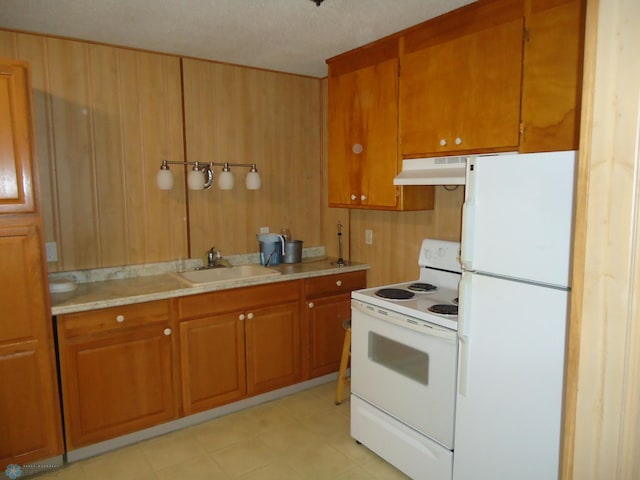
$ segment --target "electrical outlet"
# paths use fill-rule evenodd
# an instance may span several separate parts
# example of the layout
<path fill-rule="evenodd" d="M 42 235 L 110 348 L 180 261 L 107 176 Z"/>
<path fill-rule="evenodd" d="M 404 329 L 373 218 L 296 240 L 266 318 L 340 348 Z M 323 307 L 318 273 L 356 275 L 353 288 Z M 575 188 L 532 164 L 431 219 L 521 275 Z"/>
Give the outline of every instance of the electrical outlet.
<path fill-rule="evenodd" d="M 373 243 L 373 231 L 370 229 L 365 229 L 365 244 L 370 245 L 374 244 Z"/>
<path fill-rule="evenodd" d="M 260 233 L 269 233 L 269 227 L 260 227 Z"/>
<path fill-rule="evenodd" d="M 57 246 L 56 242 L 46 242 L 45 247 L 46 245 L 46 252 L 47 262 L 55 262 L 58 260 L 57 251 Z"/>

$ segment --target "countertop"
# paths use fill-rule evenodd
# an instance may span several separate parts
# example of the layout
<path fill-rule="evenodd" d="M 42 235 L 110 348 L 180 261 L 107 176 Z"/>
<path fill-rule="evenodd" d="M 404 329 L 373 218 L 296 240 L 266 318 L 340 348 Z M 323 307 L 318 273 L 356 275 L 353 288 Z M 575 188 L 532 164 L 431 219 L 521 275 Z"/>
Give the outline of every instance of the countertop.
<path fill-rule="evenodd" d="M 83 283 L 78 284 L 76 290 L 70 293 L 51 294 L 52 315 L 72 313 L 116 306 L 178 297 L 214 291 L 301 279 L 369 269 L 369 265 L 351 262 L 347 265 L 340 267 L 334 264 L 337 259 L 323 256 L 305 258 L 301 263 L 291 264 L 280 264 L 269 268 L 280 271 L 281 275 L 257 277 L 214 284 L 206 284 L 192 286 L 168 273 L 131 278 Z"/>

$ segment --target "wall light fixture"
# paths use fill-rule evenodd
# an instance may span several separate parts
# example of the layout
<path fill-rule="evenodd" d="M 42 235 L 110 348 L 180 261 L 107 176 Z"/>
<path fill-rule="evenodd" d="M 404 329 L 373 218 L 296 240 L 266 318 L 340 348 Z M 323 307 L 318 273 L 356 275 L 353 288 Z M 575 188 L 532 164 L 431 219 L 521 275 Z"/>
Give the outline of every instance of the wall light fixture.
<path fill-rule="evenodd" d="M 225 163 L 207 162 L 209 163 L 195 162 L 184 162 L 163 160 L 160 169 L 157 174 L 156 180 L 158 188 L 162 190 L 172 190 L 174 183 L 173 175 L 168 165 L 191 165 L 194 167 L 187 173 L 187 185 L 190 190 L 201 190 L 210 188 L 213 184 L 214 174 L 212 167 L 217 166 L 222 166 L 223 168 L 218 178 L 218 185 L 221 190 L 233 190 L 234 182 L 233 174 L 229 167 L 245 167 L 250 168 L 246 178 L 246 188 L 250 190 L 256 190 L 261 188 L 261 179 L 256 164 Z"/>

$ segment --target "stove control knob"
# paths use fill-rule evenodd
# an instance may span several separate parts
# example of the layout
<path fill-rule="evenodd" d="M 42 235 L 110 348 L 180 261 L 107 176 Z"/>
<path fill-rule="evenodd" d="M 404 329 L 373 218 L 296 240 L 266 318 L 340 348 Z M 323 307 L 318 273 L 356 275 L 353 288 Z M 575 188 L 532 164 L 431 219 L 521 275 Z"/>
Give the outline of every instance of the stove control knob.
<path fill-rule="evenodd" d="M 427 249 L 424 250 L 424 255 L 426 259 L 430 259 L 432 255 L 431 250 L 427 248 Z"/>
<path fill-rule="evenodd" d="M 438 250 L 438 255 L 440 258 L 444 257 L 446 253 L 445 250 L 446 249 L 440 248 Z"/>

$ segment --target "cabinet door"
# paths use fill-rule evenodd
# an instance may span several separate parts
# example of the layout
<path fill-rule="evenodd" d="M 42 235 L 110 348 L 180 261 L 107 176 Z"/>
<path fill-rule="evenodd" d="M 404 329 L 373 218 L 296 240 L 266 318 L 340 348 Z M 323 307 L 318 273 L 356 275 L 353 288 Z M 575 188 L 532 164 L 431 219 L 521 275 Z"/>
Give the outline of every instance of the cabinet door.
<path fill-rule="evenodd" d="M 240 399 L 246 395 L 246 386 L 244 332 L 244 313 L 232 313 L 181 322 L 179 328 L 180 332 L 180 361 L 182 380 L 183 409 L 186 415 L 205 410 Z"/>
<path fill-rule="evenodd" d="M 41 259 L 39 230 L 35 224 L 17 225 L 4 225 L 0 222 L 0 304 L 0 469 L 10 463 L 24 463 L 54 456 L 63 452 L 60 415 L 53 349 L 53 337 L 50 317 L 47 312 L 44 278 Z"/>
<path fill-rule="evenodd" d="M 437 155 L 468 151 L 479 152 L 484 151 L 517 149 L 519 138 L 520 100 L 523 26 L 521 17 L 511 21 L 492 26 L 406 53 L 401 58 L 400 103 L 400 120 L 401 152 L 403 156 Z"/>
<path fill-rule="evenodd" d="M 349 207 L 395 207 L 397 202 L 396 189 L 392 182 L 397 170 L 397 117 L 398 61 L 396 57 L 351 72 L 329 76 L 329 206 Z"/>
<path fill-rule="evenodd" d="M 247 311 L 245 323 L 247 374 L 247 385 L 248 393 L 252 395 L 293 384 L 300 380 L 301 365 L 300 356 L 299 304 L 296 302 L 255 309 Z"/>
<path fill-rule="evenodd" d="M 345 331 L 342 323 L 351 318 L 350 301 L 350 294 L 344 294 L 335 296 L 316 299 L 307 303 L 307 312 L 309 325 L 310 345 L 310 376 L 315 377 L 339 370 Z"/>
<path fill-rule="evenodd" d="M 146 428 L 175 418 L 171 356 L 171 331 L 164 323 L 128 329 L 119 333 L 93 337 L 78 337 L 61 341 L 60 356 L 66 428 L 67 447 L 73 449 Z"/>
<path fill-rule="evenodd" d="M 585 0 L 533 0 L 531 4 L 531 10 L 527 16 L 527 37 L 524 49 L 522 108 L 523 133 L 520 148 L 520 152 L 535 152 L 578 149 L 579 134 L 584 22 Z"/>
<path fill-rule="evenodd" d="M 31 137 L 31 87 L 28 69 L 26 63 L 3 60 L 0 63 L 0 213 L 20 213 L 33 212 L 35 208 L 32 148 L 34 141 Z"/>

